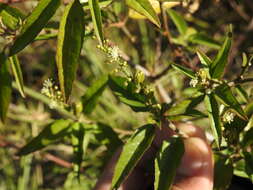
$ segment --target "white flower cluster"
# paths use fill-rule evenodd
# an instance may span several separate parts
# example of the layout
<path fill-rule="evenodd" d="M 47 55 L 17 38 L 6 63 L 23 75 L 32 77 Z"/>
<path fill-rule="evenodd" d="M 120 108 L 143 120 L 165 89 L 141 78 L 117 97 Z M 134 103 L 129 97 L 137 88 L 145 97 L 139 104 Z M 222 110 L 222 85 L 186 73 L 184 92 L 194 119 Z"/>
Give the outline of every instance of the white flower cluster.
<path fill-rule="evenodd" d="M 235 115 L 233 112 L 228 111 L 226 112 L 225 113 L 222 118 L 222 121 L 226 123 L 230 123 L 229 124 L 233 122 Z"/>
<path fill-rule="evenodd" d="M 56 106 L 64 107 L 65 104 L 63 98 L 61 91 L 60 91 L 58 86 L 56 85 L 54 85 L 54 83 L 52 79 L 48 79 L 43 82 L 43 88 L 41 89 L 41 93 L 50 98 L 51 101 L 49 106 L 50 106 L 51 109 L 58 107 Z"/>

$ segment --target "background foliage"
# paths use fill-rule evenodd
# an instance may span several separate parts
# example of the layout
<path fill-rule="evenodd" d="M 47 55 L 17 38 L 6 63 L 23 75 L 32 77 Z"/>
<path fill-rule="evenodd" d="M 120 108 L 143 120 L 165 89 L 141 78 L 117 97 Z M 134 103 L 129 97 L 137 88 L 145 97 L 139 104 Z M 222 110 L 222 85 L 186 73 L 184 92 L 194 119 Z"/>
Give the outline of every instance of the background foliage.
<path fill-rule="evenodd" d="M 252 128 L 253 98 L 252 87 L 253 75 L 251 65 L 253 20 L 252 16 L 253 6 L 251 0 L 212 0 L 208 1 L 200 0 L 182 2 L 166 0 L 162 1 L 132 0 L 121 1 L 113 0 L 90 0 L 86 1 L 70 0 L 28 0 L 4 2 L 0 3 L 0 119 L 0 189 L 87 189 L 92 189 L 104 165 L 116 149 L 127 142 L 116 169 L 112 186 L 117 187 L 150 145 L 154 136 L 154 129 L 162 124 L 164 120 L 175 121 L 190 121 L 205 129 L 212 144 L 215 155 L 215 189 L 227 189 L 233 176 L 233 188 L 243 188 L 242 179 L 250 183 L 253 179 Z M 176 155 L 177 159 L 172 160 L 174 165 L 167 170 L 175 171 L 183 152 L 182 137 L 174 137 L 169 142 L 165 142 L 155 162 L 156 167 L 169 159 L 171 154 Z M 163 189 L 170 185 L 173 180 L 173 172 L 156 171 L 155 189 Z"/>

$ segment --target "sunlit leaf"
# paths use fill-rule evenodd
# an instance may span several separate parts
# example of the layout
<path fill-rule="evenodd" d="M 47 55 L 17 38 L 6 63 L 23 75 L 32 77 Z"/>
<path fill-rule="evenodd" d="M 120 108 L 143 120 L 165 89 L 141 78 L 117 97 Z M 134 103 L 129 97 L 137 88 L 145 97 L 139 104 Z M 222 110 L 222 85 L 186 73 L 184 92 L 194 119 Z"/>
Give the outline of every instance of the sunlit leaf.
<path fill-rule="evenodd" d="M 148 124 L 138 129 L 128 140 L 124 146 L 118 161 L 115 168 L 112 182 L 111 189 L 117 189 L 124 180 L 129 174 L 136 165 L 144 153 L 149 147 L 154 137 L 155 131 L 155 126 L 150 124 Z"/>
<path fill-rule="evenodd" d="M 3 123 L 4 122 L 5 122 L 9 105 L 11 100 L 11 94 L 12 90 L 11 85 L 11 75 L 10 75 L 8 66 L 9 64 L 6 57 L 1 53 L 0 56 L 0 117 Z"/>
<path fill-rule="evenodd" d="M 188 27 L 186 22 L 182 16 L 183 15 L 181 15 L 174 10 L 172 9 L 168 9 L 167 11 L 172 20 L 176 26 L 177 29 L 181 35 L 187 34 L 186 33 Z"/>
<path fill-rule="evenodd" d="M 43 148 L 50 144 L 54 143 L 61 138 L 62 138 L 68 134 L 70 132 L 68 131 L 71 121 L 69 120 L 60 119 L 62 120 L 57 120 L 50 124 L 45 127 L 39 134 L 39 135 L 34 138 L 27 144 L 18 151 L 17 155 L 19 155 L 19 156 L 28 154 L 34 152 Z"/>
<path fill-rule="evenodd" d="M 183 141 L 181 137 L 176 137 L 169 139 L 169 141 L 163 141 L 162 147 L 161 148 L 156 157 L 155 162 L 155 182 L 154 187 L 155 185 L 155 190 L 170 190 L 172 186 L 176 173 L 177 169 L 180 165 L 181 159 L 184 153 L 184 145 Z"/>
<path fill-rule="evenodd" d="M 196 34 L 194 34 L 188 37 L 188 41 L 189 41 L 196 44 L 204 45 L 208 47 L 215 48 L 213 49 L 218 49 L 220 48 L 220 44 L 219 43 L 208 36 L 204 34 L 198 33 Z"/>
<path fill-rule="evenodd" d="M 9 61 L 10 62 L 12 69 L 12 71 L 14 75 L 16 82 L 17 85 L 20 93 L 22 97 L 25 97 L 24 87 L 23 76 L 19 61 L 17 56 L 15 55 L 11 57 L 10 56 Z"/>
<path fill-rule="evenodd" d="M 79 60 L 79 58 L 83 42 L 84 34 L 84 12 L 80 3 L 79 0 L 75 0 L 67 6 L 61 19 L 59 31 L 58 35 L 57 54 L 56 58 L 57 62 L 58 74 L 60 85 L 61 91 L 66 102 L 71 94 L 73 82 L 75 78 Z"/>
<path fill-rule="evenodd" d="M 93 23 L 95 32 L 98 39 L 101 45 L 102 44 L 103 44 L 104 39 L 102 25 L 102 21 L 101 12 L 99 4 L 99 1 L 97 0 L 88 0 L 89 6 L 91 12 L 92 18 Z"/>
<path fill-rule="evenodd" d="M 126 0 L 126 4 L 131 8 L 142 15 L 143 15 L 156 25 L 159 27 L 160 27 L 160 22 L 158 17 L 155 11 L 149 1 L 150 0 Z"/>
<path fill-rule="evenodd" d="M 60 0 L 41 0 L 29 16 L 25 19 L 24 24 L 22 27 L 20 35 L 18 36 L 17 37 L 10 49 L 9 56 L 11 56 L 17 53 L 27 46 L 39 33 L 47 23 L 52 16 L 53 16 L 60 4 Z"/>
<path fill-rule="evenodd" d="M 196 78 L 195 73 L 190 69 L 178 64 L 173 63 L 172 66 L 173 68 L 179 71 L 184 74 L 193 79 Z"/>

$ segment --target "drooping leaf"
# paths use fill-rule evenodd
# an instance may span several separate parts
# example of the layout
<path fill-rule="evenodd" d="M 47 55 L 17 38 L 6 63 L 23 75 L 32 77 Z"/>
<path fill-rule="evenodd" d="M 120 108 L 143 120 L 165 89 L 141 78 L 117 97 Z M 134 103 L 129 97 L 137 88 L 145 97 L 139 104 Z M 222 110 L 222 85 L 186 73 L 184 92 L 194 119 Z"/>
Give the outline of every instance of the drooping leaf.
<path fill-rule="evenodd" d="M 60 26 L 58 35 L 57 54 L 56 58 L 57 62 L 58 74 L 60 86 L 65 101 L 67 101 L 71 93 L 72 89 L 72 85 L 75 78 L 78 65 L 78 62 L 83 42 L 84 32 L 84 12 L 80 3 L 79 0 L 75 0 L 66 7 L 60 23 Z"/>
<path fill-rule="evenodd" d="M 177 30 L 179 31 L 180 35 L 182 35 L 186 34 L 186 32 L 188 28 L 187 24 L 182 15 L 181 15 L 174 10 L 172 9 L 168 9 L 167 11 L 173 22 L 176 26 Z"/>
<path fill-rule="evenodd" d="M 220 146 L 222 134 L 221 127 L 221 123 L 219 113 L 219 109 L 218 104 L 213 94 L 212 93 L 205 96 L 205 103 L 208 114 L 209 120 L 210 120 L 210 124 L 215 141 L 218 147 Z"/>
<path fill-rule="evenodd" d="M 138 129 L 130 138 L 124 146 L 114 171 L 114 175 L 112 181 L 111 189 L 117 189 L 124 180 L 129 174 L 136 165 L 144 153 L 149 147 L 154 137 L 155 131 L 155 126 L 151 124 L 148 124 Z"/>
<path fill-rule="evenodd" d="M 126 0 L 126 4 L 131 8 L 142 15 L 143 15 L 156 25 L 159 27 L 160 27 L 160 22 L 158 17 L 155 11 L 149 1 L 150 0 Z"/>
<path fill-rule="evenodd" d="M 222 77 L 224 72 L 225 67 L 228 61 L 228 57 L 230 50 L 232 42 L 232 34 L 229 33 L 224 42 L 217 55 L 214 60 L 210 66 L 210 73 L 212 78 L 216 78 L 218 79 Z"/>
<path fill-rule="evenodd" d="M 91 12 L 92 18 L 93 23 L 95 32 L 98 39 L 101 45 L 102 44 L 103 44 L 104 39 L 102 25 L 102 21 L 101 12 L 99 4 L 99 1 L 97 0 L 88 0 L 89 6 Z"/>
<path fill-rule="evenodd" d="M 228 158 L 217 155 L 215 155 L 215 160 L 214 177 L 214 190 L 224 190 L 228 188 L 231 182 L 233 175 L 233 167 L 232 163 Z"/>
<path fill-rule="evenodd" d="M 8 65 L 9 65 L 6 57 L 5 57 L 2 52 L 0 55 L 0 118 L 4 123 L 6 118 L 8 109 L 11 99 L 11 94 L 12 90 L 11 85 L 11 76 L 9 72 Z"/>
<path fill-rule="evenodd" d="M 110 87 L 119 98 L 121 101 L 122 102 L 128 105 L 135 111 L 148 111 L 151 109 L 144 103 L 147 101 L 147 97 L 139 93 L 136 93 L 132 91 L 131 87 L 132 83 L 127 81 L 127 79 L 122 77 L 114 76 L 110 76 L 109 79 L 109 85 Z M 125 84 L 128 83 L 128 85 Z"/>
<path fill-rule="evenodd" d="M 212 64 L 212 62 L 210 58 L 202 52 L 201 51 L 197 51 L 197 54 L 201 63 L 202 64 L 208 66 Z"/>
<path fill-rule="evenodd" d="M 54 143 L 61 138 L 62 138 L 68 134 L 69 132 L 69 128 L 71 121 L 69 120 L 60 119 L 62 120 L 57 120 L 50 124 L 45 127 L 39 134 L 39 135 L 34 138 L 27 144 L 22 148 L 21 148 L 17 154 L 19 156 L 28 154 L 34 152 L 43 148 L 50 144 Z"/>
<path fill-rule="evenodd" d="M 71 138 L 73 150 L 74 156 L 73 164 L 74 163 L 73 169 L 74 171 L 77 175 L 79 178 L 80 174 L 81 164 L 83 160 L 83 147 L 84 133 L 84 129 L 81 125 L 80 123 L 76 122 L 72 124 L 71 123 L 70 129 L 71 127 Z"/>
<path fill-rule="evenodd" d="M 20 93 L 23 98 L 25 97 L 24 87 L 23 76 L 19 61 L 17 56 L 15 55 L 11 57 L 9 57 L 9 61 L 11 65 L 12 69 L 12 71 L 14 75 L 16 82 L 17 85 Z"/>
<path fill-rule="evenodd" d="M 196 78 L 196 77 L 193 71 L 190 69 L 178 64 L 173 63 L 172 66 L 173 68 L 179 71 L 184 74 L 193 79 Z"/>
<path fill-rule="evenodd" d="M 240 97 L 244 103 L 247 103 L 249 99 L 248 95 L 246 91 L 242 86 L 238 84 L 238 85 L 235 86 L 235 89 L 237 93 Z"/>
<path fill-rule="evenodd" d="M 118 136 L 118 135 L 110 126 L 103 123 L 96 123 L 98 124 L 86 125 L 88 124 L 83 124 L 84 129 L 87 131 L 92 133 L 99 144 L 105 145 L 109 151 L 113 153 L 118 147 L 122 145 L 122 142 Z"/>
<path fill-rule="evenodd" d="M 107 85 L 108 80 L 108 76 L 106 75 L 107 76 L 103 76 L 99 79 L 94 82 L 91 87 L 90 86 L 83 97 L 82 95 L 83 112 L 87 114 L 90 114 L 93 110 L 95 107 L 99 97 L 101 96 L 104 90 Z"/>
<path fill-rule="evenodd" d="M 204 34 L 198 33 L 191 35 L 188 37 L 188 41 L 189 41 L 196 44 L 204 45 L 208 47 L 215 48 L 213 49 L 218 49 L 220 48 L 220 44 L 219 43 L 208 36 Z"/>
<path fill-rule="evenodd" d="M 60 0 L 41 0 L 30 15 L 25 19 L 24 24 L 22 27 L 20 35 L 17 37 L 13 44 L 10 48 L 9 56 L 11 56 L 17 53 L 27 46 L 39 33 L 47 23 L 52 16 L 53 16 L 60 4 Z"/>
<path fill-rule="evenodd" d="M 3 24 L 12 30 L 14 30 L 18 28 L 20 23 L 20 21 L 24 19 L 25 15 L 17 9 L 8 5 L 9 4 L 1 3 L 0 4 L 0 16 L 2 20 Z"/>
<path fill-rule="evenodd" d="M 170 141 L 163 141 L 162 147 L 161 148 L 156 157 L 155 162 L 155 190 L 170 190 L 172 186 L 174 178 L 175 178 L 177 168 L 179 167 L 181 160 L 182 157 L 184 153 L 184 145 L 183 141 L 181 137 L 175 137 L 170 139 L 168 140 Z"/>
<path fill-rule="evenodd" d="M 252 183 L 253 181 L 253 157 L 252 153 L 244 151 L 246 152 L 242 153 L 244 154 L 245 162 L 245 172 L 246 172 L 248 176 Z"/>
<path fill-rule="evenodd" d="M 235 163 L 234 170 L 233 174 L 240 177 L 247 178 L 248 178 L 248 176 L 245 171 L 245 161 L 246 160 L 242 159 L 240 160 Z"/>
<path fill-rule="evenodd" d="M 215 89 L 215 93 L 216 97 L 218 97 L 221 102 L 226 105 L 232 108 L 238 115 L 239 116 L 244 119 L 247 120 L 247 117 L 240 105 L 236 98 L 234 96 L 230 88 L 227 84 L 222 84 Z"/>

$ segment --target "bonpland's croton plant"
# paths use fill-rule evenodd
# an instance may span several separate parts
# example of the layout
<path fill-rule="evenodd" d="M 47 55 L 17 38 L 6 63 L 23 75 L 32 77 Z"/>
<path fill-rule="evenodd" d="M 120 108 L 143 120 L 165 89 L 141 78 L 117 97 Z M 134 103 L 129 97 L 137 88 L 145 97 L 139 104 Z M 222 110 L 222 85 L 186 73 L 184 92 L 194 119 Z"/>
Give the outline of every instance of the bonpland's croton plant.
<path fill-rule="evenodd" d="M 251 87 L 253 80 L 250 70 L 252 56 L 248 52 L 244 54 L 238 45 L 233 45 L 233 38 L 238 38 L 240 27 L 219 17 L 220 24 L 209 24 L 202 15 L 207 14 L 200 6 L 209 6 L 231 5 L 244 20 L 243 24 L 249 23 L 246 5 L 240 1 L 221 2 L 217 1 L 204 2 L 200 0 L 193 1 L 153 0 L 42 0 L 38 1 L 22 1 L 16 5 L 0 3 L 0 31 L 1 35 L 0 74 L 0 101 L 1 131 L 10 134 L 11 128 L 18 124 L 17 137 L 24 135 L 25 139 L 20 138 L 13 143 L 26 143 L 23 147 L 15 146 L 15 151 L 7 153 L 13 157 L 18 156 L 23 164 L 20 169 L 24 173 L 19 176 L 19 188 L 29 189 L 29 185 L 33 184 L 33 189 L 37 189 L 42 182 L 30 182 L 29 175 L 33 180 L 40 179 L 41 171 L 39 163 L 44 157 L 68 168 L 68 176 L 65 180 L 63 189 L 73 187 L 91 189 L 106 161 L 123 144 L 123 149 L 116 165 L 111 188 L 116 190 L 136 165 L 153 141 L 156 128 L 160 128 L 166 123 L 177 134 L 163 144 L 152 165 L 155 169 L 154 189 L 167 190 L 171 187 L 175 173 L 184 152 L 183 138 L 188 138 L 174 126 L 175 122 L 193 122 L 203 127 L 209 135 L 215 159 L 214 190 L 228 189 L 233 175 L 253 180 L 253 156 L 252 152 L 253 138 L 253 100 Z M 170 166 L 165 171 L 155 165 L 163 165 L 170 160 Z M 2 182 L 0 186 L 8 187 L 12 182 Z M 0 174 L 6 177 L 9 170 L 5 169 Z M 31 176 L 31 167 L 36 171 L 35 177 Z M 253 27 L 249 24 L 246 29 L 248 33 Z M 74 180 L 79 178 L 79 183 L 75 185 Z M 62 158 L 55 157 L 51 154 L 55 154 Z M 44 104 L 49 106 L 42 109 Z M 61 159 L 71 160 L 67 162 Z M 73 150 L 69 151 L 70 146 Z"/>

